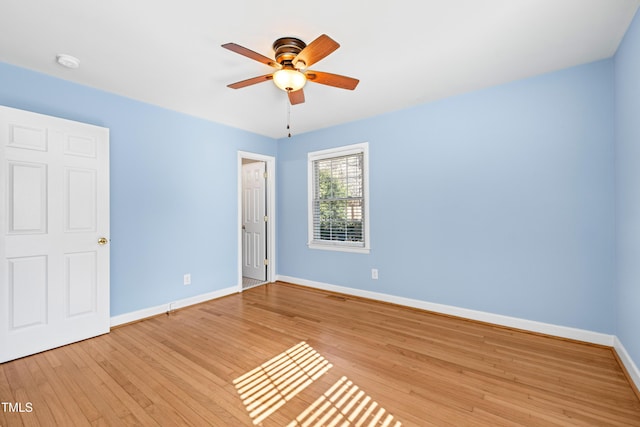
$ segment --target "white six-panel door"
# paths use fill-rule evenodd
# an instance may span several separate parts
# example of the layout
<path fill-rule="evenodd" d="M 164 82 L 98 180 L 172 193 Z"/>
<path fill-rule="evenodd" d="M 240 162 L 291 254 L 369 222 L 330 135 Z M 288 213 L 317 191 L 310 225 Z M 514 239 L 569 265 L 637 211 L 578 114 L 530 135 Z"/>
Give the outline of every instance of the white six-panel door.
<path fill-rule="evenodd" d="M 266 243 L 265 239 L 266 229 L 265 217 L 266 213 L 266 203 L 265 190 L 266 180 L 264 175 L 266 170 L 266 163 L 260 161 L 242 165 L 243 187 L 243 265 L 242 272 L 243 276 L 263 281 L 266 281 L 266 269 L 265 265 L 266 253 Z"/>
<path fill-rule="evenodd" d="M 0 246 L 0 363 L 105 333 L 109 331 L 109 135 L 108 129 L 0 106 L 0 231 L 2 238 Z"/>

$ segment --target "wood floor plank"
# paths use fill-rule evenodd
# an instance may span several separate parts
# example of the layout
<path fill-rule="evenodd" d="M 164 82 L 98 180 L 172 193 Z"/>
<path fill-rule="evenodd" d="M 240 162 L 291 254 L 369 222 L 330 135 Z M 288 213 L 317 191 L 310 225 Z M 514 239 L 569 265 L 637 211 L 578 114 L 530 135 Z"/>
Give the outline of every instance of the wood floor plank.
<path fill-rule="evenodd" d="M 0 412 L 0 427 L 29 425 L 160 426 L 191 425 L 280 427 L 334 425 L 439 426 L 640 426 L 640 403 L 612 349 L 394 305 L 279 282 L 114 329 L 109 334 L 0 365 L 0 401 L 33 403 L 33 413 Z"/>
<path fill-rule="evenodd" d="M 164 364 L 156 358 L 156 349 L 146 346 L 144 341 L 140 341 L 140 335 L 136 334 L 131 340 L 127 339 L 122 345 L 130 351 L 130 354 L 113 352 L 109 360 L 105 360 L 102 365 L 111 376 L 120 371 L 135 390 L 137 394 L 141 393 L 145 398 L 138 398 L 146 412 L 160 425 L 172 423 L 176 425 L 206 425 L 206 420 L 190 407 L 191 402 L 196 406 L 190 399 L 186 404 L 183 392 L 171 381 L 175 377 L 169 364 Z"/>
<path fill-rule="evenodd" d="M 81 376 L 76 375 L 75 380 L 80 384 L 87 397 L 95 406 L 99 413 L 99 418 L 90 421 L 94 424 L 102 424 L 111 425 L 124 424 L 123 420 L 130 419 L 132 412 L 136 412 L 139 408 L 132 404 L 126 405 L 131 402 L 127 397 L 126 392 L 110 377 L 101 364 L 103 360 L 101 354 L 95 347 L 109 338 L 103 336 L 71 345 L 69 355 L 73 355 L 74 363 L 84 366 L 77 371 Z"/>
<path fill-rule="evenodd" d="M 179 399 L 201 418 L 211 425 L 231 425 L 239 423 L 232 412 L 220 405 L 220 397 L 225 395 L 222 392 L 223 386 L 218 378 L 202 369 L 198 369 L 199 365 L 182 356 L 182 354 L 172 349 L 163 342 L 164 346 L 161 350 L 152 352 L 156 363 L 163 367 L 171 367 L 171 369 L 162 369 L 162 378 L 158 377 L 158 383 L 161 385 L 166 382 L 170 384 L 172 388 L 173 399 Z M 136 336 L 136 342 L 150 346 L 162 337 L 147 332 Z M 211 390 L 215 390 L 215 404 L 211 406 Z M 158 371 L 157 364 L 153 371 Z M 191 378 L 197 378 L 197 381 L 192 381 Z M 237 411 L 240 415 L 244 415 L 241 411 Z M 195 418 L 194 422 L 199 421 Z"/>
<path fill-rule="evenodd" d="M 54 419 L 53 414 L 46 403 L 46 397 L 44 391 L 48 385 L 47 381 L 41 374 L 36 360 L 20 359 L 13 366 L 13 370 L 6 371 L 9 384 L 13 389 L 13 403 L 19 403 L 26 406 L 27 402 L 31 404 L 31 408 L 42 407 L 42 411 L 35 411 L 17 414 L 9 414 L 13 420 L 9 420 L 8 425 L 12 425 L 17 422 L 16 415 L 20 415 L 20 421 L 17 425 L 33 426 L 40 425 L 54 425 Z"/>

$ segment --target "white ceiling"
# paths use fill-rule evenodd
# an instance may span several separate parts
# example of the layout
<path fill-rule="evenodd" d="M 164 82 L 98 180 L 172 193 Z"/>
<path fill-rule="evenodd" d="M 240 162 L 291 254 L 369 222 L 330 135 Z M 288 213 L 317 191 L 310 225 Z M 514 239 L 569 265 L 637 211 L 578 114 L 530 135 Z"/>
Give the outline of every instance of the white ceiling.
<path fill-rule="evenodd" d="M 292 132 L 300 133 L 363 118 L 486 87 L 613 56 L 638 7 L 640 0 L 397 0 L 393 1 L 329 0 L 314 3 L 265 0 L 0 0 L 0 61 L 9 63 L 181 112 L 275 138 L 286 137 L 287 95 L 268 82 L 233 91 L 227 84 L 273 71 L 270 67 L 219 47 L 231 41 L 272 58 L 272 41 L 283 36 L 295 36 L 309 43 L 323 32 L 340 43 L 342 47 L 311 68 L 361 79 L 355 92 L 310 83 L 305 87 L 306 103 L 291 107 Z M 54 61 L 59 52 L 76 56 L 82 63 L 78 70 L 64 69 Z"/>

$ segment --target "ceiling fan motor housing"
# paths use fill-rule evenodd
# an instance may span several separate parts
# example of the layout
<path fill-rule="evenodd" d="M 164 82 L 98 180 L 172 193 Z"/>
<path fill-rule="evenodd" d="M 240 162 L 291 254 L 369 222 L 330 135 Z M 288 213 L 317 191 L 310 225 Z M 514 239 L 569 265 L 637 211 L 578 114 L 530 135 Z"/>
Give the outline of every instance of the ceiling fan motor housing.
<path fill-rule="evenodd" d="M 273 44 L 273 48 L 275 52 L 275 58 L 276 62 L 282 65 L 288 64 L 290 65 L 292 60 L 307 46 L 302 40 L 292 37 L 284 37 L 276 40 Z"/>

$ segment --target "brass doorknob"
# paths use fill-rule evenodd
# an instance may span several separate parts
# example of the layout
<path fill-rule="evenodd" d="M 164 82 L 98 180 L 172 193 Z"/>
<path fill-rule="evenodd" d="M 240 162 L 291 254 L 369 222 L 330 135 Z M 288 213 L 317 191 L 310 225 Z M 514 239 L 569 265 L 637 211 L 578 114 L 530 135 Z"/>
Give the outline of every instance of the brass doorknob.
<path fill-rule="evenodd" d="M 100 237 L 98 240 L 98 244 L 101 245 L 106 245 L 108 243 L 108 239 L 104 237 Z"/>

